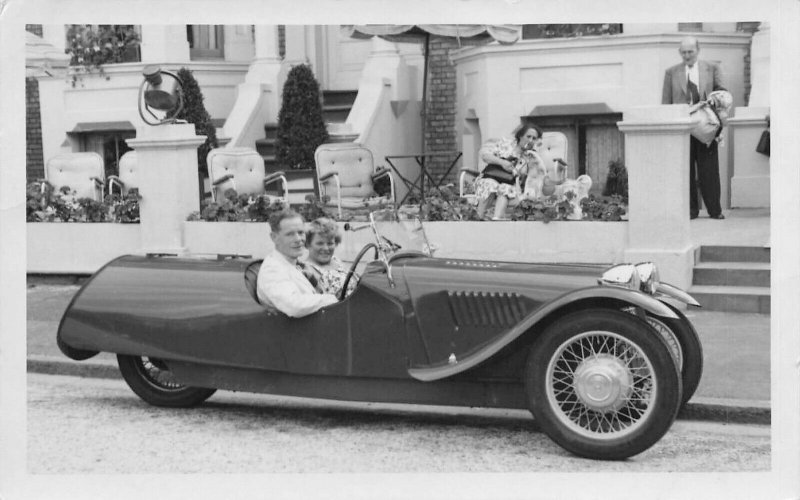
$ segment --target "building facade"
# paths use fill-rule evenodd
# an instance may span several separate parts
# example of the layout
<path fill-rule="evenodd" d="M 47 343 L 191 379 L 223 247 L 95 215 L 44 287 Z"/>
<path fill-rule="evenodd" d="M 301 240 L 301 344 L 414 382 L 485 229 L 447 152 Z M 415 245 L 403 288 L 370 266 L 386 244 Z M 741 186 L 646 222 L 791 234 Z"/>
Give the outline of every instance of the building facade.
<path fill-rule="evenodd" d="M 97 151 L 112 172 L 142 122 L 137 109 L 137 94 L 144 65 L 155 64 L 174 71 L 185 66 L 193 72 L 203 92 L 205 105 L 216 125 L 222 144 L 255 148 L 265 137 L 264 127 L 277 121 L 283 79 L 291 64 L 308 63 L 322 86 L 333 140 L 353 140 L 367 145 L 379 160 L 389 155 L 462 151 L 462 166 L 475 166 L 479 145 L 488 138 L 507 135 L 522 121 L 533 121 L 547 130 L 560 130 L 568 136 L 570 175 L 589 174 L 595 182 L 593 190 L 602 190 L 609 161 L 624 160 L 624 137 L 616 126 L 628 108 L 659 104 L 665 68 L 680 61 L 677 49 L 680 39 L 689 32 L 701 42 L 701 58 L 720 63 L 737 108 L 747 108 L 753 85 L 759 86 L 759 108 L 752 116 L 768 113 L 768 98 L 763 97 L 768 58 L 753 65 L 752 54 L 760 23 L 693 23 L 683 24 L 523 25 L 522 39 L 512 45 L 476 44 L 463 40 L 432 37 L 428 53 L 427 112 L 421 117 L 425 55 L 420 42 L 392 43 L 379 39 L 353 39 L 336 26 L 154 25 L 111 27 L 133 33 L 139 43 L 113 60 L 90 69 L 75 60 L 75 30 L 63 25 L 30 25 L 29 54 L 33 43 L 50 47 L 49 53 L 29 64 L 28 98 L 28 178 L 42 177 L 46 159 L 65 151 Z M 736 185 L 732 139 L 720 150 L 724 206 L 738 206 L 730 185 Z M 101 33 L 110 26 L 82 26 L 82 32 Z M 747 200 L 747 204 L 770 205 L 767 199 Z M 768 170 L 752 177 L 768 177 Z M 415 165 L 404 165 L 410 175 Z"/>

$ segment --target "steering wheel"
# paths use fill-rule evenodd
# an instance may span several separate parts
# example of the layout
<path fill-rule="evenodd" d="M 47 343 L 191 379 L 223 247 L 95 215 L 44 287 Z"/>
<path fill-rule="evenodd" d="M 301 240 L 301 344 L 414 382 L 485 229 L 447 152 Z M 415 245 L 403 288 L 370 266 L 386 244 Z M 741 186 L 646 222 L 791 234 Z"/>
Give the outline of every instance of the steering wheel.
<path fill-rule="evenodd" d="M 378 252 L 378 246 L 374 243 L 367 243 L 357 255 L 347 274 L 345 279 L 339 297 L 339 301 L 344 300 L 348 287 L 350 281 L 354 274 L 357 267 L 359 263 L 362 258 L 370 248 L 374 248 L 375 252 L 375 258 L 377 258 Z"/>

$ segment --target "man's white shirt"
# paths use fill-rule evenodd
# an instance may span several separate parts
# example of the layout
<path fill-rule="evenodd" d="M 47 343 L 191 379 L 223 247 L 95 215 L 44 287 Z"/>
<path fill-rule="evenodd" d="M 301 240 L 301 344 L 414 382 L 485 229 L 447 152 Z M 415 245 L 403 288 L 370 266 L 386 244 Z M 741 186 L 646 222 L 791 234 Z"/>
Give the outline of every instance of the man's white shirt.
<path fill-rule="evenodd" d="M 278 310 L 291 317 L 302 317 L 313 313 L 322 308 L 337 302 L 335 295 L 317 293 L 313 286 L 298 268 L 279 252 L 275 251 L 264 258 L 257 278 L 257 292 L 259 300 L 265 305 Z"/>

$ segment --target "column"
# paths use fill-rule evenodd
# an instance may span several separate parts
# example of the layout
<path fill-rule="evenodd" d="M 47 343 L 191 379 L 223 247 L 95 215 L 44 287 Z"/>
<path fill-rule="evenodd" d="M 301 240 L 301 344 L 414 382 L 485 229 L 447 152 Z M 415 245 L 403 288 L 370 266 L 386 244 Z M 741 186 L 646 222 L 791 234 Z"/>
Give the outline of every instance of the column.
<path fill-rule="evenodd" d="M 301 25 L 286 25 L 285 30 L 285 60 L 289 65 L 304 64 L 309 63 L 306 31 L 306 27 Z"/>
<path fill-rule="evenodd" d="M 690 285 L 694 262 L 693 245 L 690 240 L 689 193 L 689 140 L 688 133 L 691 127 L 687 105 L 638 106 L 625 112 L 622 122 L 618 122 L 619 129 L 625 134 L 625 160 L 628 171 L 629 193 L 629 207 L 628 240 L 625 252 L 625 261 L 633 263 L 644 261 L 654 261 L 658 267 L 663 280 L 685 289 Z"/>
<path fill-rule="evenodd" d="M 189 215 L 199 209 L 197 147 L 205 141 L 206 137 L 195 135 L 195 124 L 186 123 L 155 126 L 143 126 L 138 129 L 136 138 L 126 141 L 136 152 L 141 195 L 140 210 L 142 252 L 187 253 L 183 242 L 183 223 Z"/>
<path fill-rule="evenodd" d="M 254 58 L 253 41 L 253 27 L 250 25 L 223 25 L 224 41 L 224 55 L 225 61 L 250 61 Z"/>
<path fill-rule="evenodd" d="M 244 147 L 255 148 L 255 141 L 264 138 L 264 124 L 277 122 L 278 113 L 280 108 L 282 63 L 278 52 L 278 25 L 256 25 L 254 34 L 255 54 L 243 83 L 238 86 L 237 98 L 223 128 L 223 141 L 230 140 L 225 147 Z"/>
<path fill-rule="evenodd" d="M 172 25 L 146 24 L 141 27 L 142 31 L 141 42 L 141 55 L 143 63 L 182 63 L 190 61 L 190 54 L 185 25 Z"/>
<path fill-rule="evenodd" d="M 750 67 L 751 81 L 751 89 L 748 102 L 748 106 L 757 107 L 770 107 L 770 93 L 769 95 L 770 80 L 769 76 L 770 70 L 770 28 L 769 23 L 762 22 L 757 30 L 753 35 L 751 46 L 751 63 Z"/>
<path fill-rule="evenodd" d="M 770 208 L 770 157 L 756 152 L 756 146 L 767 126 L 766 117 L 769 112 L 769 107 L 739 107 L 734 110 L 734 116 L 728 120 L 727 125 L 729 129 L 728 134 L 732 144 L 733 154 L 733 175 L 731 179 L 731 206 L 735 208 Z"/>

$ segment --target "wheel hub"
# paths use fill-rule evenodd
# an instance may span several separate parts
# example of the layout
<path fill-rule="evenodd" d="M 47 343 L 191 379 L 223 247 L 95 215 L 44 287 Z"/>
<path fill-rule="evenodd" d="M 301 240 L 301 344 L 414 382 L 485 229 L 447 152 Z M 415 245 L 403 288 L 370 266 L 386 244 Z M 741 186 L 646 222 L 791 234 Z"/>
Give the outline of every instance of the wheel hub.
<path fill-rule="evenodd" d="M 615 410 L 621 407 L 632 392 L 633 381 L 631 373 L 619 359 L 609 354 L 600 354 L 582 361 L 575 371 L 574 381 L 576 393 L 584 405 L 593 410 L 601 412 Z"/>

